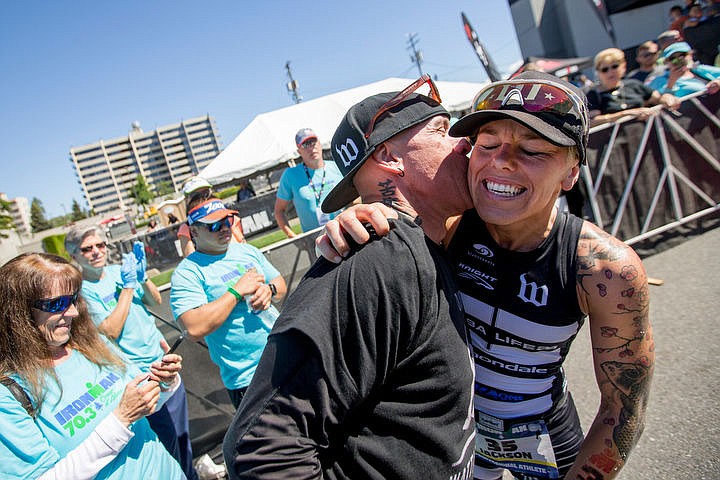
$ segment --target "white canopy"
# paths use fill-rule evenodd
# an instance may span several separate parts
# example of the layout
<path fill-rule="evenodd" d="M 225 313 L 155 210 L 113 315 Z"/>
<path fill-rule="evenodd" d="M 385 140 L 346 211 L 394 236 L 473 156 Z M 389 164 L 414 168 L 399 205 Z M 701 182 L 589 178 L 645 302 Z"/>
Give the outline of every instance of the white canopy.
<path fill-rule="evenodd" d="M 390 78 L 380 81 L 325 96 L 259 115 L 213 160 L 199 174 L 213 184 L 218 184 L 249 176 L 256 172 L 268 169 L 299 156 L 294 140 L 294 135 L 300 128 L 309 127 L 317 133 L 324 149 L 328 149 L 332 137 L 342 117 L 352 105 L 373 94 L 385 92 L 399 91 L 412 83 L 413 79 Z M 485 83 L 455 82 L 436 81 L 445 108 L 452 112 L 459 111 L 470 107 L 472 99 Z M 421 87 L 420 92 L 427 93 L 427 87 Z"/>

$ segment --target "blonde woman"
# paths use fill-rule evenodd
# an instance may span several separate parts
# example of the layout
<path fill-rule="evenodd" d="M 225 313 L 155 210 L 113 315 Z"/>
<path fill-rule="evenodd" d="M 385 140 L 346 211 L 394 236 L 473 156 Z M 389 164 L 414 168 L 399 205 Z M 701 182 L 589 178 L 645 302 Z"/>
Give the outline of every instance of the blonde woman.
<path fill-rule="evenodd" d="M 616 48 L 611 48 L 600 51 L 596 56 L 594 62 L 599 85 L 587 92 L 589 114 L 592 126 L 614 121 L 626 116 L 634 116 L 640 120 L 646 120 L 651 114 L 650 107 L 660 104 L 669 109 L 678 109 L 680 102 L 673 95 L 661 94 L 637 80 L 624 78 L 626 71 L 626 63 L 623 51 Z"/>

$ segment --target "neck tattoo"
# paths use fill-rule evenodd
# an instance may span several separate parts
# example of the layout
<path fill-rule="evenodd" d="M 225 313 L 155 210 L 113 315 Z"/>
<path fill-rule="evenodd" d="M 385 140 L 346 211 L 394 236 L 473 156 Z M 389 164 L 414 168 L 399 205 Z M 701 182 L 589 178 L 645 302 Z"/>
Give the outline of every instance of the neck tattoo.
<path fill-rule="evenodd" d="M 396 194 L 396 187 L 393 183 L 391 179 L 387 179 L 386 181 L 378 183 L 379 188 L 379 192 L 381 196 L 381 202 L 391 207 L 393 203 L 398 201 Z"/>

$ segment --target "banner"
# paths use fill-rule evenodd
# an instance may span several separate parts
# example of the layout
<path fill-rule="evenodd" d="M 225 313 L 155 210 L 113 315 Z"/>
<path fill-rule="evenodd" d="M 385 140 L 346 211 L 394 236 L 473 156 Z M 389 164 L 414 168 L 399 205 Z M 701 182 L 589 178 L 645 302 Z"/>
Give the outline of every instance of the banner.
<path fill-rule="evenodd" d="M 591 5 L 593 9 L 596 13 L 607 34 L 610 36 L 613 45 L 617 45 L 614 29 L 610 19 L 607 7 L 604 0 L 589 0 Z"/>
<path fill-rule="evenodd" d="M 461 12 L 464 30 L 469 41 L 473 47 L 487 74 L 491 82 L 494 82 L 502 79 L 502 78 L 496 66 L 480 41 L 475 31 L 470 24 L 465 14 Z"/>

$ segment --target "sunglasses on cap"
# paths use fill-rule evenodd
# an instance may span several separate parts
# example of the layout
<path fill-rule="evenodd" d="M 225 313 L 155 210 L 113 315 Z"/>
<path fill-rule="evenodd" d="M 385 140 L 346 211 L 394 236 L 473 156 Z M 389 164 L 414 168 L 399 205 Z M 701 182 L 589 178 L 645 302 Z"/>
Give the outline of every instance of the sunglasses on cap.
<path fill-rule="evenodd" d="M 440 95 L 436 85 L 428 74 L 423 74 L 421 77 L 400 92 L 395 96 L 381 106 L 372 118 L 364 135 L 367 140 L 369 138 L 379 117 L 401 103 L 405 100 L 420 87 L 427 83 L 430 87 L 430 91 L 428 96 L 437 102 L 442 104 Z"/>
<path fill-rule="evenodd" d="M 58 313 L 66 311 L 70 306 L 72 304 L 76 306 L 79 292 L 76 292 L 71 295 L 64 295 L 46 299 L 37 300 L 33 302 L 32 307 L 38 310 L 49 313 Z"/>
<path fill-rule="evenodd" d="M 223 226 L 228 226 L 226 227 L 231 228 L 234 222 L 234 216 L 230 215 L 216 222 L 210 224 L 200 223 L 202 225 L 209 231 L 212 233 L 216 233 L 220 231 Z"/>
<path fill-rule="evenodd" d="M 618 64 L 613 64 L 610 66 L 606 66 L 598 69 L 599 72 L 605 73 L 609 72 L 611 70 L 616 70 L 618 69 L 620 65 Z"/>
<path fill-rule="evenodd" d="M 82 247 L 79 248 L 79 251 L 83 253 L 88 253 L 92 252 L 95 247 L 99 250 L 105 249 L 107 247 L 107 243 L 105 242 L 101 242 L 99 243 L 98 243 Z"/>
<path fill-rule="evenodd" d="M 313 139 L 309 139 L 301 144 L 300 147 L 304 149 L 309 149 L 313 148 L 316 144 L 317 143 L 317 139 L 315 138 L 311 138 Z"/>
<path fill-rule="evenodd" d="M 586 115 L 587 109 L 585 104 L 577 94 L 553 82 L 541 80 L 509 80 L 501 82 L 496 82 L 479 92 L 473 101 L 472 112 L 487 110 L 518 109 L 533 113 L 545 112 L 561 115 L 572 114 L 581 120 Z"/>

